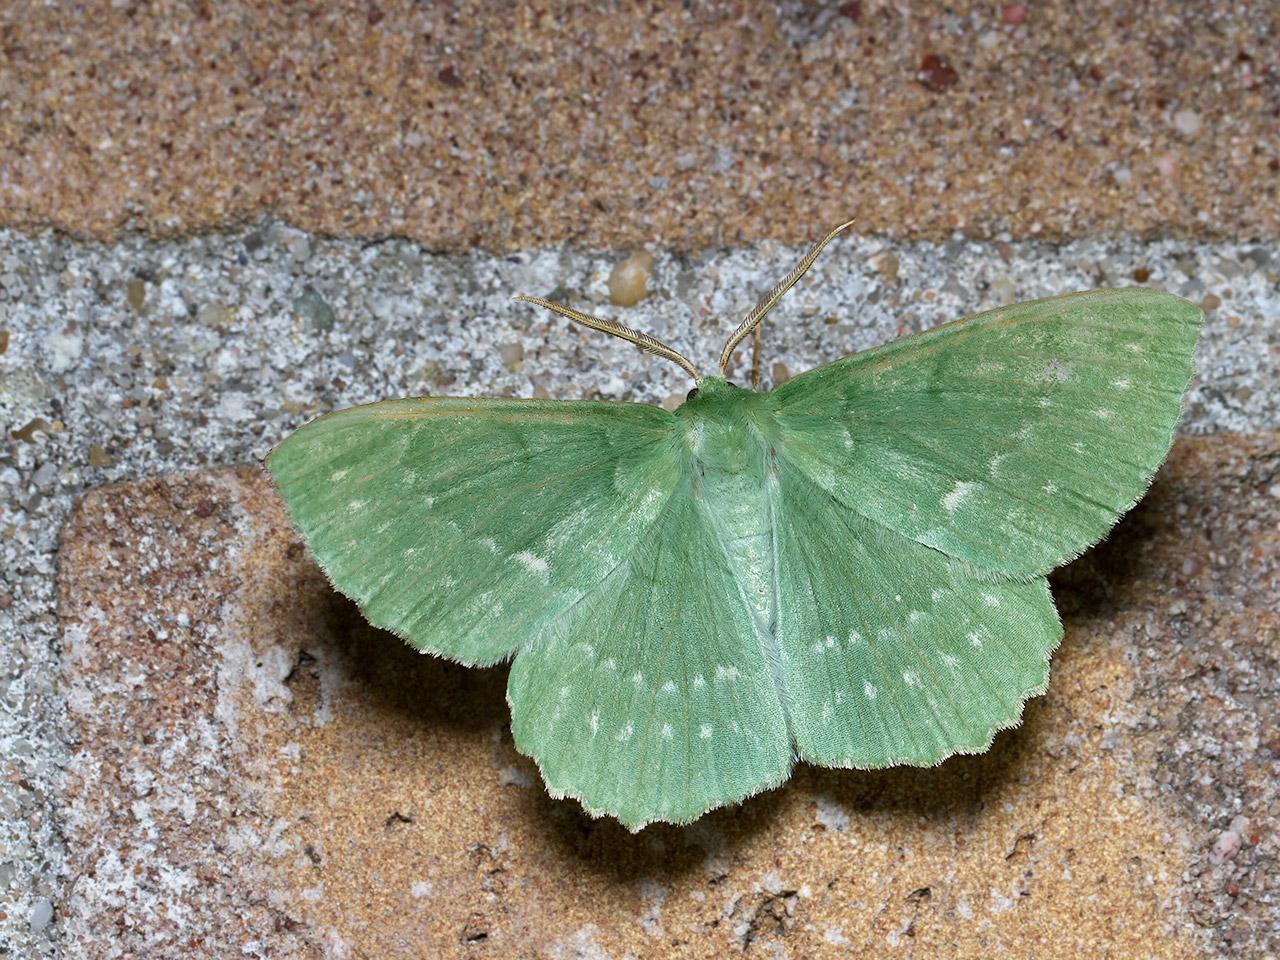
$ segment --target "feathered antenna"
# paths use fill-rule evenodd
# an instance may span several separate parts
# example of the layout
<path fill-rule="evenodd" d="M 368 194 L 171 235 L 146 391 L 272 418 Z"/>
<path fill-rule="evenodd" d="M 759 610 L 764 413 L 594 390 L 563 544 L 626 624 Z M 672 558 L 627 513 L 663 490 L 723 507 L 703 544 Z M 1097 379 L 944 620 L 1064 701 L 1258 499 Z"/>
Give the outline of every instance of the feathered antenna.
<path fill-rule="evenodd" d="M 675 349 L 651 336 L 610 319 L 589 315 L 555 302 L 532 296 L 518 295 L 513 300 L 534 304 L 552 311 L 586 327 L 629 341 L 649 353 L 675 363 L 687 372 L 697 384 L 701 382 L 702 377 L 692 363 Z"/>
<path fill-rule="evenodd" d="M 728 366 L 734 350 L 760 324 L 764 317 L 777 303 L 781 298 L 809 269 L 825 247 L 841 233 L 856 222 L 852 219 L 837 226 L 828 233 L 807 252 L 790 274 L 763 295 L 752 310 L 732 334 L 722 350 L 719 365 L 722 376 L 728 377 Z M 759 342 L 757 338 L 753 364 L 755 370 L 754 377 L 758 378 Z"/>

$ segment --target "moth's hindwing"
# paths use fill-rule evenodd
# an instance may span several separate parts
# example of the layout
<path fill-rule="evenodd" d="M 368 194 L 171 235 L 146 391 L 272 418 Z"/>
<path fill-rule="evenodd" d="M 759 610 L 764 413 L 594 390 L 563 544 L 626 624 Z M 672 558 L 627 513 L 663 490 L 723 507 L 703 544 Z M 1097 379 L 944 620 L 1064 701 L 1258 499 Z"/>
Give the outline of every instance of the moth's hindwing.
<path fill-rule="evenodd" d="M 870 521 L 840 503 L 784 460 L 778 463 L 777 506 L 778 629 L 792 729 L 798 755 L 807 761 L 830 766 L 876 768 L 902 764 L 933 765 L 953 754 L 985 751 L 998 730 L 1018 723 L 1026 698 L 1045 691 L 1049 657 L 1063 633 L 1044 578 L 1029 581 L 978 579 L 966 565 Z"/>
<path fill-rule="evenodd" d="M 781 783 L 789 775 L 792 753 L 781 705 L 749 610 L 709 517 L 684 481 L 626 561 L 612 570 L 572 616 L 559 619 L 516 657 L 508 683 L 516 746 L 536 758 L 552 793 L 579 798 L 590 811 L 611 813 L 632 830 L 654 820 L 687 822 L 709 810 Z"/>

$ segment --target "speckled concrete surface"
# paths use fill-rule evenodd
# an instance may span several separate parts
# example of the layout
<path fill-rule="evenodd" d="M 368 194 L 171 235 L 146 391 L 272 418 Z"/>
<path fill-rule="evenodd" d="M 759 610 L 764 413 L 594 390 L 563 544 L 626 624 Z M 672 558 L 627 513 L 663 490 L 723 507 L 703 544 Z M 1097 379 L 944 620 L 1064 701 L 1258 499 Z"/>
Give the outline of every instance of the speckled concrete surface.
<path fill-rule="evenodd" d="M 511 292 L 561 293 L 577 305 L 609 313 L 606 278 L 619 255 L 543 250 L 506 257 L 425 255 L 415 244 L 325 240 L 270 225 L 243 234 L 155 244 L 135 237 L 110 247 L 0 232 L 0 419 L 7 431 L 0 457 L 0 633 L 0 736 L 3 855 L 0 867 L 0 945 L 20 957 L 48 954 L 65 925 L 90 922 L 68 908 L 67 890 L 84 875 L 65 872 L 88 841 L 58 820 L 58 767 L 93 745 L 69 738 L 64 719 L 53 586 L 57 539 L 73 497 L 90 486 L 210 464 L 240 464 L 261 456 L 293 426 L 324 410 L 381 397 L 427 392 L 613 397 L 661 402 L 688 389 L 678 370 L 508 300 Z M 777 377 L 868 344 L 996 303 L 1140 278 L 1205 303 L 1208 320 L 1184 429 L 1191 434 L 1280 428 L 1275 372 L 1280 348 L 1278 258 L 1274 244 L 1082 241 L 1062 246 L 967 242 L 896 244 L 874 237 L 851 237 L 835 246 L 769 322 L 766 374 Z M 1274 837 L 1274 800 L 1259 809 L 1255 784 L 1278 746 L 1240 726 L 1276 702 L 1276 688 L 1239 652 L 1192 668 L 1220 686 L 1191 698 L 1177 723 L 1218 732 L 1218 747 L 1169 749 L 1155 769 L 1177 774 L 1158 789 L 1154 815 L 1190 823 L 1182 878 L 1170 884 L 1197 903 L 1208 949 L 1225 948 L 1227 932 L 1248 956 L 1248 933 L 1274 911 L 1275 857 L 1263 841 L 1251 847 L 1230 824 L 1243 815 L 1266 837 Z M 669 339 L 697 360 L 709 363 L 729 327 L 796 258 L 800 248 L 767 245 L 681 258 L 656 246 L 650 298 L 620 315 Z M 1262 508 L 1277 484 L 1239 463 L 1233 476 L 1251 478 L 1256 497 L 1200 526 L 1212 543 L 1182 576 L 1253 562 L 1245 533 L 1275 519 Z M 1239 877 L 1206 866 L 1205 830 L 1230 849 L 1263 851 Z M 1241 644 L 1258 635 L 1248 618 L 1229 621 Z M 1222 604 L 1243 589 L 1229 585 Z"/>
<path fill-rule="evenodd" d="M 792 239 L 799 227 L 857 214 L 868 231 L 901 238 L 944 238 L 957 228 L 978 237 L 1053 238 L 1136 232 L 1236 238 L 1274 236 L 1280 224 L 1280 9 L 1273 3 L 1112 2 L 1104 4 L 901 3 L 894 0 L 696 4 L 422 3 L 411 0 L 355 0 L 321 5 L 167 0 L 145 4 L 6 4 L 0 17 L 0 226 L 44 225 L 105 237 L 124 224 L 170 233 L 222 227 L 271 213 L 306 229 L 341 234 L 411 236 L 433 249 L 521 249 L 567 241 L 613 247 L 654 241 L 686 251 L 768 237 Z"/>

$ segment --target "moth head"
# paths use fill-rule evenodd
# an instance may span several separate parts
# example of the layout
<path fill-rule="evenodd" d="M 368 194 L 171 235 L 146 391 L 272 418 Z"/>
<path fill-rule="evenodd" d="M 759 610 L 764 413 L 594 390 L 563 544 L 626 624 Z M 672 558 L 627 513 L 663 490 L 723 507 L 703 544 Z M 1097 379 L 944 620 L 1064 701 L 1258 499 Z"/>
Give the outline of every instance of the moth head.
<path fill-rule="evenodd" d="M 677 417 L 690 420 L 731 421 L 753 405 L 751 398 L 760 399 L 762 395 L 750 389 L 739 386 L 720 377 L 710 376 L 703 379 L 698 386 L 690 390 L 684 403 L 676 409 Z"/>
<path fill-rule="evenodd" d="M 675 349 L 652 336 L 611 319 L 593 316 L 558 303 L 537 297 L 517 295 L 514 300 L 541 306 L 584 326 L 631 342 L 647 352 L 675 363 L 693 378 L 697 386 L 691 390 L 686 402 L 692 401 L 713 379 L 725 386 L 733 386 L 726 381 L 735 349 L 749 334 L 755 333 L 751 376 L 753 390 L 759 386 L 760 325 L 764 317 L 791 287 L 807 272 L 824 248 L 855 221 L 849 220 L 835 227 L 807 252 L 790 274 L 764 294 L 723 346 L 719 361 L 720 377 L 703 377 L 693 363 Z"/>
<path fill-rule="evenodd" d="M 691 389 L 686 396 L 685 404 L 698 402 L 705 404 L 736 393 L 749 392 L 721 377 L 704 377 L 698 385 Z"/>

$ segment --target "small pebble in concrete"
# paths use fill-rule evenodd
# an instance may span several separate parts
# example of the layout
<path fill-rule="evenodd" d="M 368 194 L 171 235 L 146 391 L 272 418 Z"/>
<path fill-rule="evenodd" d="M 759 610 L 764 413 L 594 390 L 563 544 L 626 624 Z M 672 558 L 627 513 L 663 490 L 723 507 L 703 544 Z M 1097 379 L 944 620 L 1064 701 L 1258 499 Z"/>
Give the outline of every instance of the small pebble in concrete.
<path fill-rule="evenodd" d="M 336 316 L 333 310 L 321 294 L 312 285 L 306 285 L 299 296 L 293 300 L 292 307 L 295 312 L 309 321 L 314 328 L 324 331 L 331 330 L 335 326 Z"/>
<path fill-rule="evenodd" d="M 36 933 L 43 931 L 51 922 L 53 915 L 53 908 L 49 899 L 41 898 L 36 900 L 31 913 L 30 924 L 31 932 Z"/>
<path fill-rule="evenodd" d="M 992 280 L 989 289 L 990 296 L 995 304 L 1002 305 L 1013 302 L 1016 287 L 1010 278 L 1003 276 L 999 276 Z"/>
<path fill-rule="evenodd" d="M 646 251 L 640 250 L 614 266 L 608 281 L 611 303 L 617 306 L 627 307 L 635 305 L 647 295 L 648 280 L 654 265 L 654 257 Z"/>
<path fill-rule="evenodd" d="M 137 312 L 141 312 L 145 304 L 146 286 L 142 280 L 135 278 L 127 281 L 126 288 L 126 298 L 130 308 Z"/>
<path fill-rule="evenodd" d="M 891 251 L 884 251 L 873 256 L 870 260 L 870 264 L 880 275 L 886 284 L 893 284 L 897 282 L 899 276 L 900 266 L 899 258 Z"/>
<path fill-rule="evenodd" d="M 1242 840 L 1238 833 L 1228 830 L 1220 834 L 1211 848 L 1209 856 L 1210 861 L 1216 865 L 1224 863 L 1234 858 L 1242 846 Z"/>
<path fill-rule="evenodd" d="M 217 328 L 228 328 L 232 323 L 235 316 L 234 309 L 220 303 L 210 303 L 201 307 L 197 313 L 197 320 L 200 324 Z"/>
<path fill-rule="evenodd" d="M 79 333 L 69 329 L 64 329 L 52 334 L 48 340 L 49 356 L 48 360 L 49 368 L 56 373 L 63 373 L 75 367 L 79 362 L 83 351 L 84 343 L 83 338 Z"/>
<path fill-rule="evenodd" d="M 498 346 L 498 353 L 504 365 L 513 373 L 519 370 L 524 358 L 524 346 L 519 342 L 510 342 Z"/>

